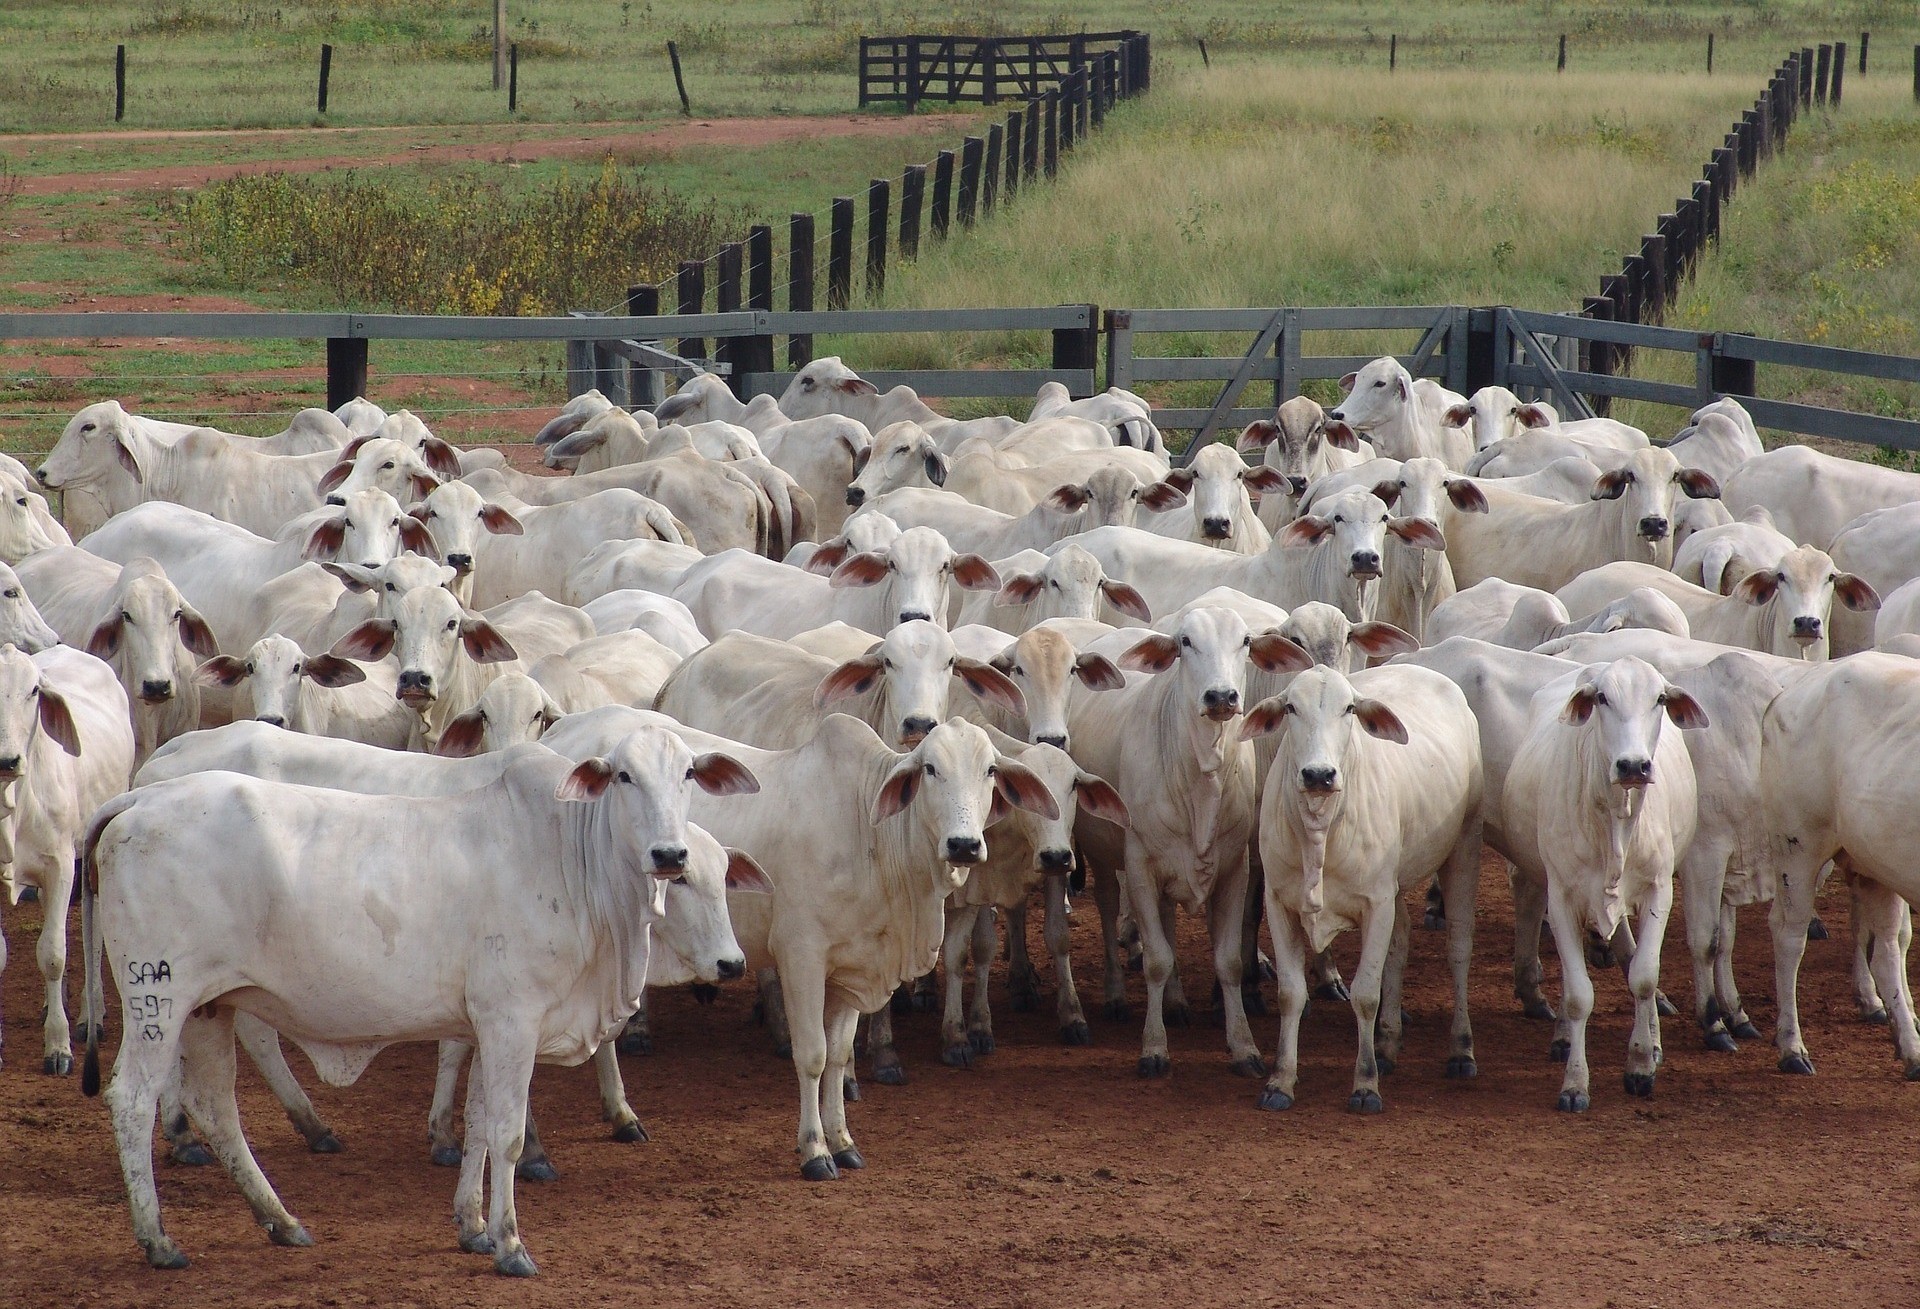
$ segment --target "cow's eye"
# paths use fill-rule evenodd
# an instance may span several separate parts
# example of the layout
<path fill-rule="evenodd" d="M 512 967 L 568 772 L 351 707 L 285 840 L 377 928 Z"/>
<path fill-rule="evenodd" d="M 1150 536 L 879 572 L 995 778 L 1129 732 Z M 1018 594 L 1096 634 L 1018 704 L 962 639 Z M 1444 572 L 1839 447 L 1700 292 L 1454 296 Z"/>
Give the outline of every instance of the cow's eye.
<path fill-rule="evenodd" d="M 1372 384 L 1376 388 L 1381 388 L 1386 385 L 1385 380 L 1381 379 L 1382 380 L 1377 380 Z"/>
<path fill-rule="evenodd" d="M 451 631 L 455 630 L 457 628 L 458 624 L 457 620 L 449 620 L 446 625 L 446 630 Z"/>
<path fill-rule="evenodd" d="M 389 460 L 381 465 L 382 470 L 392 470 L 396 466 L 394 461 Z"/>
<path fill-rule="evenodd" d="M 1183 636 L 1182 635 L 1180 643 L 1183 648 L 1192 648 L 1192 643 L 1189 637 Z"/>
<path fill-rule="evenodd" d="M 16 599 L 20 598 L 21 593 L 18 588 L 9 588 L 4 593 L 4 597 L 8 599 Z"/>
<path fill-rule="evenodd" d="M 88 433 L 96 430 L 96 424 L 89 422 L 82 426 L 80 430 L 83 433 Z"/>
<path fill-rule="evenodd" d="M 29 504 L 27 497 L 23 495 L 17 499 L 16 503 L 21 507 L 25 507 Z"/>
<path fill-rule="evenodd" d="M 128 624 L 132 624 L 134 620 L 131 613 L 123 610 L 121 616 L 122 621 Z"/>
<path fill-rule="evenodd" d="M 617 773 L 617 779 L 620 783 L 629 784 L 633 781 L 630 775 L 626 770 L 622 770 Z"/>
<path fill-rule="evenodd" d="M 924 764 L 924 772 L 927 776 L 932 777 L 937 776 L 935 766 L 930 763 Z"/>
<path fill-rule="evenodd" d="M 1609 703 L 1604 693 L 1600 693 L 1596 692 L 1594 698 L 1595 706 L 1605 706 Z"/>

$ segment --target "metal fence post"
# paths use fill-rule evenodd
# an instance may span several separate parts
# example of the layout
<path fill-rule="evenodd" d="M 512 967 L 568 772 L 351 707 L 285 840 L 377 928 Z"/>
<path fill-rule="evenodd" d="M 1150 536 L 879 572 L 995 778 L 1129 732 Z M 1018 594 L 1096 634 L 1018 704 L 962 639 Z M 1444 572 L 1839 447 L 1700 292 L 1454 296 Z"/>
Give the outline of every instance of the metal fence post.
<path fill-rule="evenodd" d="M 1746 334 L 1721 333 L 1714 335 L 1710 360 L 1711 386 L 1714 393 L 1721 395 L 1751 396 L 1756 394 L 1757 363 L 1752 360 L 1727 357 L 1720 352 L 1725 338 Z"/>
<path fill-rule="evenodd" d="M 815 247 L 814 216 L 806 213 L 794 213 L 790 215 L 788 309 L 794 312 L 806 312 L 814 309 Z M 795 334 L 788 337 L 788 364 L 793 369 L 802 368 L 813 360 L 813 338 L 811 334 Z"/>
<path fill-rule="evenodd" d="M 1070 306 L 1086 310 L 1086 325 L 1079 327 L 1057 328 L 1052 331 L 1052 367 L 1057 370 L 1086 370 L 1090 372 L 1098 367 L 1098 358 L 1101 316 L 1097 306 Z M 1069 387 L 1074 399 L 1083 398 L 1092 393 L 1090 388 Z"/>
<path fill-rule="evenodd" d="M 1108 386 L 1130 389 L 1132 384 L 1132 321 L 1131 310 L 1110 310 L 1104 315 L 1107 340 L 1106 381 Z"/>

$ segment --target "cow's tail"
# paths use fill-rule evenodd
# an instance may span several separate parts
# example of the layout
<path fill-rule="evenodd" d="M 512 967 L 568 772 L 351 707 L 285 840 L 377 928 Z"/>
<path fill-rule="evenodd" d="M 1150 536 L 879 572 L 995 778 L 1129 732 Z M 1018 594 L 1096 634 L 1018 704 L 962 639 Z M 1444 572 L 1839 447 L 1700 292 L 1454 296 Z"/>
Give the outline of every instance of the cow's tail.
<path fill-rule="evenodd" d="M 106 826 L 134 802 L 138 792 L 127 792 L 109 802 L 96 812 L 85 833 L 78 862 L 81 897 L 84 1015 L 86 1027 L 86 1044 L 81 1083 L 82 1093 L 88 1097 L 97 1096 L 100 1089 L 99 1044 L 104 1015 L 104 999 L 100 957 L 102 945 L 95 921 L 98 886 L 97 843 Z"/>

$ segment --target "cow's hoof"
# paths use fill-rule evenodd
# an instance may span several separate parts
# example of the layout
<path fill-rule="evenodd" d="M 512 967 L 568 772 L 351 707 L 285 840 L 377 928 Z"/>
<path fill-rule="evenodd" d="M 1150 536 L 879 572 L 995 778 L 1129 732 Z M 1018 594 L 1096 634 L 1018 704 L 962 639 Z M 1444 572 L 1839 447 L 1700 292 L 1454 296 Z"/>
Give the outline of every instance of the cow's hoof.
<path fill-rule="evenodd" d="M 1561 1112 L 1574 1113 L 1586 1112 L 1590 1106 L 1589 1096 L 1585 1092 L 1562 1090 L 1556 1103 L 1556 1109 Z"/>
<path fill-rule="evenodd" d="M 1824 941 L 1829 939 L 1829 933 L 1822 919 L 1817 916 L 1810 920 L 1807 929 L 1807 939 L 1811 941 Z"/>
<path fill-rule="evenodd" d="M 1710 1051 L 1721 1053 L 1738 1053 L 1738 1045 L 1732 1036 L 1723 1028 L 1705 1033 L 1705 1046 Z"/>
<path fill-rule="evenodd" d="M 1344 981 L 1337 979 L 1320 983 L 1315 988 L 1313 994 L 1314 998 L 1329 1002 L 1350 1002 L 1351 995 Z"/>
<path fill-rule="evenodd" d="M 1920 1082 L 1920 1062 L 1908 1063 L 1905 1067 L 1905 1080 L 1912 1082 Z"/>
<path fill-rule="evenodd" d="M 1010 1003 L 1014 1012 L 1031 1012 L 1037 1009 L 1040 1001 L 1040 995 L 1037 987 L 1030 980 L 1010 987 Z"/>
<path fill-rule="evenodd" d="M 1626 1093 L 1630 1096 L 1646 1099 L 1652 1098 L 1654 1086 L 1654 1075 L 1650 1073 L 1626 1073 L 1623 1080 Z"/>
<path fill-rule="evenodd" d="M 914 1013 L 932 1013 L 940 1008 L 940 999 L 935 993 L 915 991 L 911 997 L 911 1008 Z"/>
<path fill-rule="evenodd" d="M 850 1146 L 832 1154 L 832 1162 L 839 1168 L 845 1170 L 859 1170 L 865 1168 L 865 1160 L 855 1147 Z"/>
<path fill-rule="evenodd" d="M 777 1059 L 790 1061 L 792 1056 L 792 1048 L 790 1043 L 775 1043 L 772 1047 L 772 1052 Z"/>
<path fill-rule="evenodd" d="M 71 1039 L 77 1045 L 83 1045 L 88 1042 L 90 1029 L 95 1036 L 96 1042 L 104 1042 L 105 1038 L 104 1024 L 96 1023 L 90 1028 L 84 1020 L 71 1025 Z"/>
<path fill-rule="evenodd" d="M 1550 1043 L 1549 1052 L 1550 1059 L 1554 1062 L 1563 1064 L 1569 1061 L 1570 1055 L 1570 1040 L 1563 1038 L 1557 1038 Z"/>
<path fill-rule="evenodd" d="M 1393 1074 L 1397 1069 L 1397 1060 L 1381 1051 L 1376 1050 L 1376 1062 L 1380 1075 L 1385 1076 Z"/>
<path fill-rule="evenodd" d="M 484 1255 L 492 1255 L 495 1250 L 495 1242 L 483 1229 L 475 1233 L 460 1235 L 459 1246 L 463 1252 Z"/>
<path fill-rule="evenodd" d="M 495 1272 L 502 1276 L 524 1278 L 530 1278 L 537 1275 L 537 1267 L 523 1247 L 495 1260 Z"/>
<path fill-rule="evenodd" d="M 717 999 L 719 992 L 719 986 L 708 983 L 694 983 L 691 988 L 692 995 L 696 1002 L 703 1005 L 710 1005 Z"/>
<path fill-rule="evenodd" d="M 20 889 L 17 901 L 22 904 L 39 903 L 40 897 L 38 888 L 33 886 L 27 886 Z"/>
<path fill-rule="evenodd" d="M 183 1145 L 174 1146 L 169 1155 L 171 1162 L 177 1165 L 199 1167 L 211 1165 L 216 1161 L 210 1151 L 199 1142 L 189 1142 Z"/>
<path fill-rule="evenodd" d="M 274 1245 L 293 1248 L 305 1248 L 313 1246 L 313 1239 L 305 1229 L 296 1222 L 292 1227 L 285 1228 L 273 1223 L 266 1224 L 267 1234 Z"/>
<path fill-rule="evenodd" d="M 1805 1053 L 1797 1052 L 1781 1057 L 1777 1065 L 1779 1071 L 1788 1074 L 1809 1076 L 1814 1074 L 1814 1067 L 1809 1056 Z"/>
<path fill-rule="evenodd" d="M 342 1153 L 344 1149 L 343 1145 L 330 1129 L 309 1141 L 310 1152 L 320 1154 L 335 1154 Z"/>
<path fill-rule="evenodd" d="M 1285 1091 L 1269 1088 L 1262 1091 L 1258 1101 L 1258 1108 L 1267 1111 L 1279 1112 L 1289 1110 L 1295 1105 L 1294 1097 Z"/>
<path fill-rule="evenodd" d="M 1446 1078 L 1456 1080 L 1469 1080 L 1477 1077 L 1477 1063 L 1473 1055 L 1455 1055 L 1449 1057 L 1445 1071 Z"/>
<path fill-rule="evenodd" d="M 1137 1074 L 1143 1078 L 1153 1078 L 1167 1076 L 1170 1070 L 1170 1061 L 1167 1055 L 1142 1055 L 1137 1064 Z"/>
<path fill-rule="evenodd" d="M 1059 1035 L 1062 1044 L 1069 1046 L 1087 1046 L 1091 1044 L 1090 1026 L 1083 1020 L 1077 1020 L 1061 1026 Z"/>
<path fill-rule="evenodd" d="M 163 1238 L 146 1247 L 147 1261 L 152 1269 L 173 1270 L 183 1269 L 189 1266 L 189 1260 L 182 1250 L 169 1239 Z"/>
<path fill-rule="evenodd" d="M 874 1080 L 883 1085 L 898 1086 L 907 1084 L 907 1076 L 902 1065 L 895 1063 L 876 1067 L 873 1076 Z"/>
<path fill-rule="evenodd" d="M 1245 986 L 1242 990 L 1243 1010 L 1246 1015 L 1252 1017 L 1265 1017 L 1269 1012 L 1262 992 L 1258 986 Z"/>
<path fill-rule="evenodd" d="M 1656 990 L 1655 1000 L 1656 1010 L 1661 1017 L 1671 1018 L 1679 1016 L 1679 1011 L 1670 999 L 1662 992 Z"/>
<path fill-rule="evenodd" d="M 842 1088 L 843 1100 L 849 1102 L 858 1102 L 861 1098 L 861 1089 L 858 1080 L 851 1076 L 847 1076 L 843 1078 Z"/>
<path fill-rule="evenodd" d="M 1182 1002 L 1177 1004 L 1168 1004 L 1163 1007 L 1163 1020 L 1166 1026 L 1184 1028 L 1193 1026 L 1193 1016 L 1190 1006 Z"/>
<path fill-rule="evenodd" d="M 612 1133 L 612 1140 L 621 1143 L 647 1143 L 650 1138 L 643 1125 L 637 1119 L 616 1126 Z"/>
<path fill-rule="evenodd" d="M 1103 1016 L 1106 1020 L 1116 1022 L 1125 1022 L 1130 1020 L 1131 1016 L 1130 1004 L 1124 1000 L 1106 1000 L 1103 1005 L 1102 1010 Z"/>
<path fill-rule="evenodd" d="M 1737 1039 L 1744 1040 L 1759 1040 L 1762 1034 L 1751 1021 L 1743 1019 L 1739 1022 L 1731 1025 L 1729 1029 L 1731 1035 Z"/>
<path fill-rule="evenodd" d="M 64 1052 L 57 1052 L 45 1056 L 43 1060 L 43 1074 L 57 1076 L 65 1076 L 70 1075 L 72 1068 L 72 1058 L 70 1053 Z"/>
<path fill-rule="evenodd" d="M 1378 1114 L 1384 1112 L 1384 1105 L 1378 1093 L 1370 1089 L 1355 1090 L 1350 1096 L 1347 1106 L 1349 1112 L 1361 1114 Z"/>
<path fill-rule="evenodd" d="M 1544 1000 L 1523 1000 L 1523 1016 L 1528 1019 L 1543 1021 L 1555 1021 L 1557 1017 L 1555 1010 Z"/>
<path fill-rule="evenodd" d="M 531 1159 L 523 1159 L 515 1166 L 515 1177 L 521 1181 L 539 1183 L 549 1182 L 558 1180 L 558 1174 L 549 1158 L 542 1157 Z"/>
<path fill-rule="evenodd" d="M 945 1047 L 941 1056 L 942 1063 L 947 1066 L 957 1068 L 971 1068 L 973 1052 L 969 1042 L 958 1042 Z"/>
<path fill-rule="evenodd" d="M 622 1033 L 616 1040 L 616 1052 L 622 1055 L 649 1055 L 653 1053 L 654 1047 L 653 1039 L 649 1033 Z"/>
<path fill-rule="evenodd" d="M 969 1031 L 968 1036 L 968 1043 L 975 1054 L 985 1055 L 994 1053 L 996 1048 L 994 1036 L 991 1032 L 979 1031 Z"/>
<path fill-rule="evenodd" d="M 1423 913 L 1422 926 L 1425 931 L 1446 931 L 1447 921 L 1443 911 L 1430 908 Z"/>
<path fill-rule="evenodd" d="M 1863 1006 L 1862 1021 L 1870 1025 L 1885 1026 L 1890 1025 L 1890 1018 L 1888 1010 L 1883 1007 L 1877 1008 L 1868 1013 Z"/>
<path fill-rule="evenodd" d="M 1229 1063 L 1229 1072 L 1236 1076 L 1252 1078 L 1264 1078 L 1268 1072 L 1263 1060 L 1259 1055 L 1255 1054 Z"/>
<path fill-rule="evenodd" d="M 839 1176 L 838 1168 L 831 1156 L 821 1155 L 806 1160 L 801 1167 L 803 1179 L 814 1182 L 837 1180 Z"/>
<path fill-rule="evenodd" d="M 430 1157 L 432 1165 L 443 1167 L 459 1167 L 463 1161 L 463 1149 L 458 1146 L 437 1146 L 432 1148 Z"/>

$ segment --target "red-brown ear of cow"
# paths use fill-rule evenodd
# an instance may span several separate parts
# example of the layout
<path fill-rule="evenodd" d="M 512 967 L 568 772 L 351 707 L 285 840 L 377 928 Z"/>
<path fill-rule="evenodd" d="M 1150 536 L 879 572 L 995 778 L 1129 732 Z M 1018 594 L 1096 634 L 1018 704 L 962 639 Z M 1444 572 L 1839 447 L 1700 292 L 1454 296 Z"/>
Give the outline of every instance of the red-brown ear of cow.
<path fill-rule="evenodd" d="M 1600 476 L 1590 494 L 1591 500 L 1617 499 L 1622 496 L 1632 477 L 1626 470 L 1616 469 L 1608 471 Z"/>
<path fill-rule="evenodd" d="M 830 586 L 835 589 L 872 586 L 884 581 L 889 571 L 889 564 L 885 556 L 874 552 L 863 552 L 847 557 L 830 575 Z"/>
<path fill-rule="evenodd" d="M 483 619 L 472 618 L 461 621 L 460 634 L 468 655 L 477 663 L 495 663 L 512 661 L 518 658 L 517 651 L 499 632 Z"/>
<path fill-rule="evenodd" d="M 1125 685 L 1124 677 L 1111 660 L 1100 654 L 1090 652 L 1077 655 L 1074 666 L 1074 674 L 1089 690 L 1104 691 L 1120 689 Z"/>
<path fill-rule="evenodd" d="M 1013 806 L 1038 815 L 1050 821 L 1059 819 L 1058 804 L 1042 779 L 1025 766 L 1005 756 L 996 756 L 994 777 L 995 792 Z"/>
<path fill-rule="evenodd" d="M 1350 425 L 1340 420 L 1329 419 L 1324 423 L 1323 430 L 1329 442 L 1356 454 L 1359 450 L 1358 436 Z"/>
<path fill-rule="evenodd" d="M 1390 509 L 1396 507 L 1400 495 L 1401 487 L 1398 480 L 1377 482 L 1370 490 L 1373 495 L 1380 500 Z"/>
<path fill-rule="evenodd" d="M 837 390 L 849 395 L 872 395 L 877 394 L 877 387 L 865 379 L 853 378 L 840 379 L 833 384 Z"/>
<path fill-rule="evenodd" d="M 903 812 L 911 802 L 918 786 L 920 775 L 920 764 L 909 756 L 908 761 L 896 769 L 883 785 L 876 798 L 871 819 L 876 823 Z"/>
<path fill-rule="evenodd" d="M 879 656 L 866 656 L 843 663 L 832 670 L 817 687 L 814 696 L 815 708 L 825 708 L 839 701 L 864 694 L 872 688 L 882 672 L 882 662 Z"/>
<path fill-rule="evenodd" d="M 1102 778 L 1082 772 L 1076 778 L 1074 787 L 1080 812 L 1096 817 L 1125 829 L 1130 827 L 1130 813 L 1116 789 Z"/>
<path fill-rule="evenodd" d="M 836 538 L 820 545 L 806 562 L 805 571 L 822 576 L 829 576 L 847 557 L 849 546 L 844 538 Z"/>
<path fill-rule="evenodd" d="M 1162 480 L 1162 484 L 1167 485 L 1182 493 L 1183 497 L 1189 495 L 1196 480 L 1196 476 L 1190 468 L 1174 468 L 1169 471 Z"/>
<path fill-rule="evenodd" d="M 338 488 L 346 479 L 353 469 L 353 464 L 350 458 L 344 458 L 325 472 L 318 481 L 316 488 L 319 493 L 324 495 Z"/>
<path fill-rule="evenodd" d="M 1528 404 L 1520 407 L 1517 414 L 1523 427 L 1531 429 L 1543 428 L 1553 426 L 1553 417 L 1543 408 L 1536 404 Z"/>
<path fill-rule="evenodd" d="M 1772 571 L 1763 570 L 1749 573 L 1727 593 L 1750 605 L 1761 605 L 1772 601 L 1778 589 L 1778 579 Z"/>
<path fill-rule="evenodd" d="M 350 465 L 363 447 L 370 441 L 376 438 L 376 433 L 354 437 L 340 452 L 339 457 L 342 462 Z"/>
<path fill-rule="evenodd" d="M 116 437 L 115 448 L 117 463 L 138 483 L 144 484 L 144 475 L 135 457 L 122 438 Z"/>
<path fill-rule="evenodd" d="M 39 689 L 38 717 L 42 730 L 70 756 L 78 756 L 82 753 L 79 736 L 67 702 L 61 695 L 43 683 Z"/>
<path fill-rule="evenodd" d="M 563 801 L 582 801 L 595 799 L 604 794 L 612 782 L 615 771 L 609 761 L 603 758 L 596 757 L 580 762 L 567 776 L 556 790 L 556 799 Z"/>
<path fill-rule="evenodd" d="M 1263 464 L 1244 471 L 1240 474 L 1243 484 L 1251 491 L 1260 495 L 1283 493 L 1290 490 L 1290 479 L 1278 470 Z"/>
<path fill-rule="evenodd" d="M 1179 656 L 1179 645 L 1173 636 L 1155 633 L 1147 636 L 1123 653 L 1118 661 L 1118 666 L 1121 670 L 1159 673 L 1173 667 Z"/>
<path fill-rule="evenodd" d="M 1444 551 L 1446 547 L 1445 539 L 1438 527 L 1428 520 L 1421 518 L 1394 518 L 1387 523 L 1387 530 L 1409 544 L 1422 549 Z"/>
<path fill-rule="evenodd" d="M 1709 727 L 1709 719 L 1704 709 L 1693 696 L 1677 687 L 1668 684 L 1660 698 L 1669 718 L 1678 727 L 1689 730 Z"/>
<path fill-rule="evenodd" d="M 1581 725 L 1589 720 L 1597 699 L 1597 690 L 1583 686 L 1575 690 L 1561 712 L 1560 721 L 1568 725 Z"/>
<path fill-rule="evenodd" d="M 1690 498 L 1721 498 L 1721 489 L 1716 479 L 1710 474 L 1702 470 L 1694 469 L 1683 469 L 1676 477 L 1683 490 Z"/>
<path fill-rule="evenodd" d="M 220 653 L 216 639 L 203 617 L 191 609 L 183 606 L 177 621 L 179 636 L 184 646 L 191 652 L 203 658 L 212 658 Z"/>
<path fill-rule="evenodd" d="M 1143 623 L 1152 622 L 1151 610 L 1141 593 L 1129 584 L 1105 578 L 1100 584 L 1100 589 L 1106 601 L 1119 611 Z"/>
<path fill-rule="evenodd" d="M 759 793 L 760 785 L 756 777 L 746 766 L 724 753 L 710 752 L 699 755 L 694 759 L 689 775 L 690 779 L 704 791 L 713 796 L 750 795 Z"/>
<path fill-rule="evenodd" d="M 524 528 L 520 521 L 510 511 L 499 505 L 489 503 L 484 505 L 480 511 L 480 522 L 491 534 L 514 535 L 524 535 Z"/>
<path fill-rule="evenodd" d="M 422 520 L 411 515 L 404 515 L 397 521 L 401 548 L 431 559 L 438 559 L 438 552 L 430 532 Z"/>
<path fill-rule="evenodd" d="M 774 886 L 764 869 L 749 855 L 743 851 L 726 846 L 728 861 L 725 877 L 725 887 L 729 892 L 774 894 Z"/>
<path fill-rule="evenodd" d="M 1308 515 L 1294 520 L 1279 534 L 1278 541 L 1282 546 L 1305 546 L 1317 543 L 1333 530 L 1333 524 L 1329 519 L 1315 515 Z"/>
<path fill-rule="evenodd" d="M 960 678 L 970 693 L 981 702 L 994 705 L 1012 714 L 1025 715 L 1026 707 L 1023 693 L 1003 672 L 989 664 L 961 656 L 955 661 L 954 675 Z"/>
<path fill-rule="evenodd" d="M 429 495 L 438 487 L 439 483 L 430 476 L 419 472 L 411 472 L 409 476 L 409 482 L 416 496 L 423 498 Z"/>
<path fill-rule="evenodd" d="M 329 652 L 341 658 L 363 661 L 377 661 L 385 658 L 395 644 L 396 626 L 391 620 L 367 620 L 342 637 Z"/>
<path fill-rule="evenodd" d="M 1245 454 L 1260 450 L 1280 436 L 1280 427 L 1275 420 L 1257 420 L 1245 426 L 1236 442 L 1236 448 L 1240 453 Z"/>
<path fill-rule="evenodd" d="M 1044 502 L 1049 508 L 1062 512 L 1073 512 L 1083 507 L 1091 497 L 1086 487 L 1079 485 L 1067 484 L 1055 488 L 1046 498 Z"/>
<path fill-rule="evenodd" d="M 1406 744 L 1409 738 L 1405 726 L 1395 713 L 1385 704 L 1377 700 L 1361 698 L 1354 703 L 1354 713 L 1362 726 L 1371 736 L 1399 744 Z"/>
<path fill-rule="evenodd" d="M 1472 404 L 1464 403 L 1450 405 L 1442 416 L 1443 425 L 1464 429 L 1471 422 L 1473 415 Z"/>
<path fill-rule="evenodd" d="M 1383 621 L 1369 621 L 1353 627 L 1349 634 L 1349 642 L 1369 657 L 1380 658 L 1417 651 L 1420 647 L 1418 641 L 1408 633 L 1394 625 Z"/>
<path fill-rule="evenodd" d="M 436 437 L 428 436 L 421 446 L 421 454 L 426 465 L 443 480 L 454 480 L 461 476 L 461 468 L 458 453 L 450 444 Z"/>
<path fill-rule="evenodd" d="M 1447 480 L 1445 487 L 1449 500 L 1458 511 L 1485 514 L 1490 511 L 1490 506 L 1481 488 L 1472 480 L 1464 478 L 1456 478 Z"/>
<path fill-rule="evenodd" d="M 124 619 L 117 614 L 115 617 L 99 625 L 91 635 L 87 647 L 87 652 L 97 658 L 108 661 L 117 650 L 119 645 Z"/>
<path fill-rule="evenodd" d="M 1167 481 L 1161 481 L 1141 490 L 1140 503 L 1145 507 L 1155 512 L 1166 512 L 1185 506 L 1188 502 L 1188 496 L 1183 490 Z"/>
<path fill-rule="evenodd" d="M 312 531 L 302 551 L 302 558 L 308 561 L 333 558 L 343 546 L 347 520 L 344 515 L 321 521 Z"/>
<path fill-rule="evenodd" d="M 245 662 L 231 656 L 221 655 L 203 661 L 196 669 L 194 677 L 199 685 L 231 688 L 236 686 L 250 675 L 251 670 Z"/>
<path fill-rule="evenodd" d="M 478 753 L 484 739 L 485 723 L 484 711 L 476 707 L 449 720 L 433 750 L 434 754 L 445 757 L 461 758 L 470 757 Z"/>
<path fill-rule="evenodd" d="M 348 591 L 358 594 L 372 590 L 374 584 L 348 571 L 333 561 L 323 561 L 320 566 L 342 583 Z"/>
<path fill-rule="evenodd" d="M 365 672 L 356 664 L 329 654 L 322 654 L 307 658 L 304 665 L 304 674 L 318 685 L 329 688 L 338 688 L 366 681 Z"/>
<path fill-rule="evenodd" d="M 1002 580 L 989 562 L 978 554 L 966 553 L 956 557 L 952 563 L 954 581 L 964 589 L 974 591 L 998 591 L 1002 585 Z"/>
<path fill-rule="evenodd" d="M 1283 697 L 1276 696 L 1257 702 L 1244 716 L 1239 736 L 1239 741 L 1248 742 L 1272 734 L 1282 728 L 1286 716 L 1290 711 Z"/>
<path fill-rule="evenodd" d="M 1882 601 L 1876 590 L 1864 579 L 1849 573 L 1841 573 L 1835 579 L 1835 593 L 1849 609 L 1857 611 L 1879 610 Z"/>
<path fill-rule="evenodd" d="M 873 447 L 869 446 L 858 450 L 855 454 L 853 462 L 853 474 L 856 479 L 869 463 Z"/>
<path fill-rule="evenodd" d="M 1339 380 L 1339 386 L 1344 391 L 1351 391 L 1357 379 L 1358 375 L 1358 371 L 1350 371 L 1342 376 Z"/>
<path fill-rule="evenodd" d="M 1296 673 L 1305 671 L 1313 666 L 1312 656 L 1298 643 L 1276 631 L 1267 631 L 1252 637 L 1249 649 L 1249 658 L 1257 668 L 1270 673 Z"/>
<path fill-rule="evenodd" d="M 1028 604 L 1040 594 L 1044 586 L 1044 578 L 1035 574 L 1020 574 L 1007 579 L 996 594 L 993 603 L 994 607 L 1009 607 Z"/>

